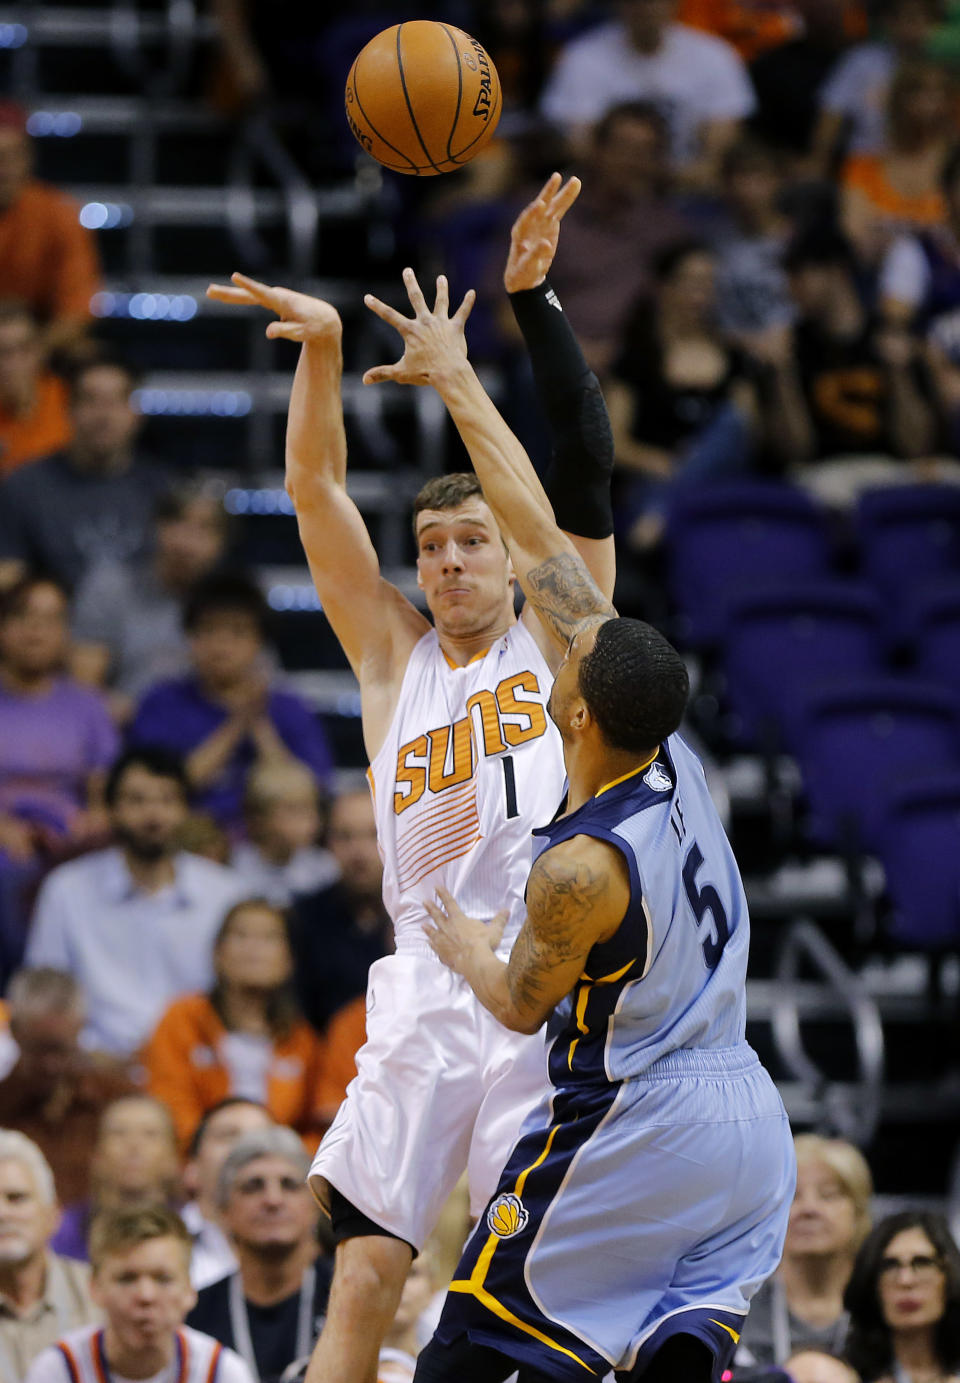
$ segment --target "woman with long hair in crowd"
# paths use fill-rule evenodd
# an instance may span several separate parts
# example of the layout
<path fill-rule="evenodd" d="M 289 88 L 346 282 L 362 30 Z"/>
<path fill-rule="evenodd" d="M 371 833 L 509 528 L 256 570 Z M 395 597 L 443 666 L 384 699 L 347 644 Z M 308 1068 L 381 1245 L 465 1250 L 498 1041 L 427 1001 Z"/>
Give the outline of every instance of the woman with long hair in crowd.
<path fill-rule="evenodd" d="M 277 1122 L 292 1127 L 315 1147 L 325 1123 L 316 1110 L 324 1044 L 300 1014 L 292 985 L 293 962 L 286 920 L 282 912 L 262 898 L 240 901 L 228 911 L 216 939 L 213 954 L 216 981 L 209 993 L 185 995 L 170 1004 L 142 1053 L 151 1093 L 170 1107 L 181 1143 L 185 1146 L 203 1114 L 226 1098 L 239 1096 L 263 1105 Z"/>
<path fill-rule="evenodd" d="M 860 1249 L 843 1299 L 851 1319 L 845 1355 L 865 1383 L 958 1383 L 960 1366 L 960 1255 L 942 1215 L 926 1212 L 906 1211 L 888 1216 L 876 1225 Z"/>

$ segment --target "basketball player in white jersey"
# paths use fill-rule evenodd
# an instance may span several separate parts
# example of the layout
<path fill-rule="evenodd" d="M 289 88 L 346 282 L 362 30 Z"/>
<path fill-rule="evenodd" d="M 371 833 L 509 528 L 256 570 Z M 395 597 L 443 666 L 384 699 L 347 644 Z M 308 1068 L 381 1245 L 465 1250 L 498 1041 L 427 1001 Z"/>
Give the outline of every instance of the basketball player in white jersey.
<path fill-rule="evenodd" d="M 367 1005 L 367 1042 L 358 1055 L 358 1074 L 314 1162 L 310 1183 L 331 1217 L 338 1244 L 328 1319 L 307 1375 L 310 1383 L 373 1383 L 382 1336 L 394 1314 L 412 1256 L 421 1247 L 457 1179 L 467 1169 L 474 1214 L 483 1209 L 528 1108 L 540 1097 L 546 1082 L 543 1038 L 508 1033 L 479 1005 L 466 984 L 441 965 L 425 940 L 426 903 L 444 886 L 475 916 L 492 916 L 510 899 L 502 952 L 507 955 L 523 916 L 523 888 L 531 860 L 530 831 L 554 814 L 563 791 L 562 750 L 545 705 L 562 652 L 531 610 L 515 616 L 513 574 L 497 525 L 472 476 L 443 477 L 426 485 L 415 508 L 419 579 L 433 625 L 383 578 L 366 528 L 346 492 L 346 441 L 340 400 L 341 326 L 336 310 L 321 301 L 234 275 L 235 288 L 211 287 L 210 294 L 224 301 L 265 306 L 279 315 L 266 334 L 302 342 L 287 423 L 287 480 L 308 561 L 325 612 L 360 682 L 364 734 L 384 865 L 384 897 L 396 927 L 396 953 L 371 967 Z M 569 532 L 601 589 L 611 594 L 614 574 L 609 482 L 613 451 L 602 398 L 545 279 L 564 214 L 580 187 L 555 175 L 515 223 L 505 281 L 527 344 L 555 442 L 551 496 L 559 523 Z"/>

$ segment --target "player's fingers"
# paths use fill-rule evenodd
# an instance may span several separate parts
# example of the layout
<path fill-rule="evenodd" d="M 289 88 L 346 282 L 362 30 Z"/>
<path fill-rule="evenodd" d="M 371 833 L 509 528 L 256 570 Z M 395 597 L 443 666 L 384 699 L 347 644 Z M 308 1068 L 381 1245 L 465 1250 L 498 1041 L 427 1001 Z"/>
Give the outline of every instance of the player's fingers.
<path fill-rule="evenodd" d="M 440 274 L 436 281 L 436 293 L 434 309 L 434 315 L 448 315 L 449 303 L 449 291 L 448 282 L 446 276 Z"/>
<path fill-rule="evenodd" d="M 439 885 L 436 890 L 436 895 L 442 904 L 447 915 L 457 906 L 453 895 L 449 890 Z"/>
<path fill-rule="evenodd" d="M 561 184 L 561 176 L 559 172 L 554 172 L 547 180 L 537 197 L 534 204 L 546 204 L 553 200 Z"/>
<path fill-rule="evenodd" d="M 362 377 L 362 384 L 367 385 L 396 380 L 401 383 L 405 382 L 400 376 L 400 368 L 399 363 L 394 365 L 385 365 L 368 369 Z"/>
<path fill-rule="evenodd" d="M 424 906 L 427 912 L 438 927 L 444 915 L 437 906 L 433 902 L 424 900 Z M 428 930 L 425 925 L 423 930 Z"/>
<path fill-rule="evenodd" d="M 231 274 L 231 280 L 233 284 L 248 291 L 255 300 L 268 307 L 275 307 L 283 290 L 278 288 L 267 285 L 237 271 Z"/>
<path fill-rule="evenodd" d="M 463 300 L 451 320 L 461 327 L 465 324 L 472 310 L 476 300 L 476 291 L 470 288 L 465 295 Z"/>
<path fill-rule="evenodd" d="M 572 176 L 563 187 L 558 190 L 554 199 L 552 209 L 553 214 L 558 220 L 563 217 L 579 196 L 582 186 L 581 180 L 577 176 Z"/>
<path fill-rule="evenodd" d="M 403 270 L 403 279 L 411 305 L 417 315 L 428 315 L 428 308 L 422 291 L 413 269 L 408 267 Z"/>
<path fill-rule="evenodd" d="M 304 334 L 303 324 L 293 321 L 285 321 L 278 320 L 268 323 L 265 334 L 268 339 L 284 339 L 296 341 L 302 341 Z"/>
<path fill-rule="evenodd" d="M 371 294 L 366 294 L 364 298 L 365 305 L 376 315 L 402 333 L 404 329 L 411 321 L 394 308 L 380 300 Z"/>
<path fill-rule="evenodd" d="M 248 290 L 232 286 L 211 283 L 206 290 L 206 296 L 211 299 L 232 304 L 245 305 L 259 305 L 258 301 Z"/>

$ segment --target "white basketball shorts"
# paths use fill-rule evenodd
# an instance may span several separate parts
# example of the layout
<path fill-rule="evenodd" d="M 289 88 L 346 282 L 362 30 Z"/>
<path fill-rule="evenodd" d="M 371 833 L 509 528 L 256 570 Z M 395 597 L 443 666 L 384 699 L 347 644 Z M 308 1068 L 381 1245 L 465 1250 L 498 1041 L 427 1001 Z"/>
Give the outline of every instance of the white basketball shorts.
<path fill-rule="evenodd" d="M 377 961 L 370 968 L 367 993 L 367 1040 L 357 1055 L 357 1074 L 312 1163 L 308 1182 L 321 1205 L 328 1210 L 330 1184 L 375 1223 L 420 1250 L 462 1173 L 467 1170 L 472 1214 L 479 1216 L 492 1194 L 527 1113 L 539 1102 L 548 1086 L 544 1032 L 531 1036 L 509 1032 L 483 1008 L 464 980 L 446 967 L 426 948 L 405 950 Z"/>

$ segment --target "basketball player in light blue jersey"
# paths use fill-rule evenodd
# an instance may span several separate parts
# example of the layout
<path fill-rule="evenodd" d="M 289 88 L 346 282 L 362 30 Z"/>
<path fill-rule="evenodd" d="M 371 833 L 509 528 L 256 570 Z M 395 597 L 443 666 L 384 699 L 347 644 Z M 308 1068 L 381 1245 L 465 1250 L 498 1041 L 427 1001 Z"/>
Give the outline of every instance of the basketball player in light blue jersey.
<path fill-rule="evenodd" d="M 677 734 L 689 689 L 680 655 L 648 624 L 619 618 L 555 523 L 526 455 L 484 392 L 466 358 L 462 327 L 470 301 L 450 318 L 443 279 L 431 313 L 411 271 L 406 272 L 412 321 L 374 301 L 369 305 L 401 331 L 403 360 L 367 375 L 435 386 L 463 437 L 527 598 L 567 650 L 548 708 L 562 736 L 570 791 L 561 816 L 535 833 L 540 851 L 528 878 L 526 918 L 506 964 L 494 954 L 504 922 L 472 920 L 442 891 L 429 935 L 438 956 L 467 980 L 482 1004 L 512 1031 L 535 1032 L 547 1021 L 551 1093 L 527 1121 L 459 1264 L 436 1334 L 417 1364 L 418 1383 L 498 1383 L 519 1367 L 521 1383 L 606 1376 L 656 1383 L 712 1383 L 731 1360 L 752 1295 L 779 1264 L 796 1175 L 787 1117 L 775 1087 L 744 1038 L 748 919 L 739 873 L 696 757 Z"/>

